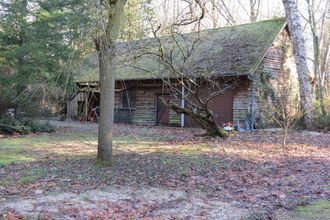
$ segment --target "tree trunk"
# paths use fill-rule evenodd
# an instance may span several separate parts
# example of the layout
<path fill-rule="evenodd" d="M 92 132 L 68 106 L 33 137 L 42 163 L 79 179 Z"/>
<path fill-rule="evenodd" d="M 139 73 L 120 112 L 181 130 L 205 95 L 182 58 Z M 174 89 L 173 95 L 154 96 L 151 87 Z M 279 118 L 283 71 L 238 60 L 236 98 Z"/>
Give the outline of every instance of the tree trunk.
<path fill-rule="evenodd" d="M 316 98 L 320 100 L 320 104 L 322 115 L 326 116 L 326 112 L 324 102 L 323 84 L 322 77 L 323 75 L 321 71 L 321 49 L 320 44 L 321 46 L 321 41 L 320 35 L 322 35 L 322 27 L 321 30 L 321 34 L 318 28 L 318 26 L 316 21 L 315 12 L 315 3 L 314 1 L 310 2 L 311 1 L 307 0 L 308 8 L 307 6 L 309 18 L 308 19 L 308 23 L 309 23 L 313 39 L 314 61 L 314 77 L 315 81 L 316 89 L 312 88 L 312 93 L 316 92 L 317 96 Z M 323 26 L 324 24 L 320 25 Z"/>
<path fill-rule="evenodd" d="M 289 129 L 287 125 L 285 125 L 283 129 L 283 140 L 282 145 L 285 147 L 287 143 L 287 141 L 288 133 Z"/>
<path fill-rule="evenodd" d="M 114 110 L 115 82 L 115 68 L 114 64 L 115 52 L 115 43 L 119 34 L 124 14 L 124 7 L 127 0 L 111 0 L 107 1 L 97 1 L 98 9 L 97 15 L 102 16 L 101 6 L 104 6 L 106 11 L 106 19 L 99 17 L 101 36 L 95 39 L 95 45 L 98 52 L 99 60 L 99 66 L 100 76 L 99 80 L 100 84 L 100 110 L 99 125 L 98 148 L 97 157 L 98 161 L 104 161 L 108 163 L 112 163 L 112 148 L 113 132 Z"/>
<path fill-rule="evenodd" d="M 330 0 L 328 0 L 327 8 L 324 15 L 325 17 L 323 20 L 322 25 L 320 43 L 320 68 L 318 81 L 319 87 L 319 94 L 321 109 L 323 116 L 326 116 L 327 114 L 328 113 L 324 103 L 324 100 L 327 96 L 329 85 L 327 82 L 327 72 L 330 72 L 326 70 L 328 69 L 329 70 L 330 52 Z"/>
<path fill-rule="evenodd" d="M 294 52 L 295 60 L 297 68 L 299 82 L 300 92 L 300 96 L 302 108 L 304 115 L 304 122 L 307 129 L 312 129 L 312 100 L 311 85 L 309 81 L 309 71 L 307 63 L 307 59 L 302 28 L 300 19 L 298 13 L 297 6 L 295 0 L 283 0 L 286 16 L 291 36 Z"/>
<path fill-rule="evenodd" d="M 112 161 L 112 145 L 113 131 L 114 109 L 114 105 L 115 83 L 115 78 L 113 62 L 114 56 L 114 48 L 109 49 L 101 48 L 99 52 L 100 81 L 100 114 L 99 125 L 98 148 L 97 160 Z"/>
<path fill-rule="evenodd" d="M 16 97 L 20 96 L 25 90 L 27 86 L 26 86 L 29 79 L 29 77 L 30 73 L 26 71 L 24 67 L 26 65 L 24 57 L 27 56 L 26 51 L 22 50 L 22 51 L 17 58 L 17 64 L 16 64 L 19 77 L 19 80 L 16 81 Z M 18 4 L 20 4 L 19 9 L 19 17 L 17 18 L 21 21 L 18 26 L 19 35 L 18 43 L 19 41 L 19 47 L 22 48 L 28 43 L 27 40 L 27 21 L 26 23 L 28 12 L 28 4 L 27 0 L 23 0 Z"/>
<path fill-rule="evenodd" d="M 257 21 L 257 19 L 259 12 L 260 0 L 250 0 L 250 22 L 253 23 Z"/>

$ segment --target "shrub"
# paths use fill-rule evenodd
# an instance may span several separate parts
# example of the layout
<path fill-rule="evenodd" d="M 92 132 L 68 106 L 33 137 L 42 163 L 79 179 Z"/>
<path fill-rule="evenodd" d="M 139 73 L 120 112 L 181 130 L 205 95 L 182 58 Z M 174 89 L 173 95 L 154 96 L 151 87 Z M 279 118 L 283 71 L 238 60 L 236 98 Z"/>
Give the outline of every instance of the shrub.
<path fill-rule="evenodd" d="M 326 116 L 322 114 L 321 109 L 320 102 L 315 100 L 313 108 L 314 120 L 314 126 L 316 130 L 326 131 L 330 131 L 330 97 L 329 97 L 324 100 L 324 104 L 327 112 Z"/>
<path fill-rule="evenodd" d="M 47 122 L 42 122 L 40 121 L 27 118 L 15 119 L 8 117 L 4 117 L 0 118 L 0 134 L 8 134 L 10 135 L 15 133 L 24 134 L 40 132 L 45 132 L 49 133 L 55 131 L 55 128 Z"/>
<path fill-rule="evenodd" d="M 317 115 L 319 116 L 315 117 L 314 122 L 314 126 L 316 130 L 325 131 L 330 131 L 330 115 L 328 114 L 326 115 Z"/>
<path fill-rule="evenodd" d="M 25 128 L 26 127 L 30 132 L 36 133 L 34 132 L 52 132 L 54 131 L 54 127 L 51 125 L 50 125 L 48 121 L 44 122 L 37 121 L 32 119 L 21 119 L 21 122 Z"/>

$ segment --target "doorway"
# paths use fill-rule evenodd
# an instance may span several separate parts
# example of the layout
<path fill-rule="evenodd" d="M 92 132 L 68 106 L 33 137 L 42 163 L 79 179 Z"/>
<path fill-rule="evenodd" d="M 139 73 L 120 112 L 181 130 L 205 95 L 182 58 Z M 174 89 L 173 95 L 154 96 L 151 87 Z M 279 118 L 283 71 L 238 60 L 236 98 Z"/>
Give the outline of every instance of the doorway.
<path fill-rule="evenodd" d="M 162 99 L 166 102 L 170 101 L 169 100 L 169 94 L 158 94 L 156 97 L 156 125 L 168 125 L 169 123 L 169 108 L 163 103 Z"/>

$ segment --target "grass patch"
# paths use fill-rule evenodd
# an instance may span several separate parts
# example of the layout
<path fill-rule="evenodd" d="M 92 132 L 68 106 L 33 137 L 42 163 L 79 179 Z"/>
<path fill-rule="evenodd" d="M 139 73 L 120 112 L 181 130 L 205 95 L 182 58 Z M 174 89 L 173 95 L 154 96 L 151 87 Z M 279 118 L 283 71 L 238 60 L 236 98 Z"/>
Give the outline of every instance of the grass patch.
<path fill-rule="evenodd" d="M 96 161 L 96 165 L 100 167 L 111 167 L 112 166 L 112 162 L 110 161 L 98 159 Z"/>
<path fill-rule="evenodd" d="M 23 169 L 17 173 L 16 172 L 14 176 L 9 175 L 5 177 L 0 179 L 0 186 L 4 186 L 9 187 L 16 185 L 14 186 L 21 186 L 30 184 L 35 183 L 49 174 L 49 172 L 48 168 L 44 167 L 45 168 L 34 168 L 23 170 L 25 169 Z"/>
<path fill-rule="evenodd" d="M 179 147 L 178 152 L 184 155 L 190 156 L 188 155 L 194 155 L 199 154 L 202 150 L 202 148 L 192 147 L 185 147 L 187 148 L 182 147 L 184 148 L 180 148 Z"/>
<path fill-rule="evenodd" d="M 97 134 L 89 132 L 70 132 L 63 134 L 51 134 L 29 135 L 17 137 L 13 137 L 0 139 L 0 166 L 3 166 L 14 163 L 28 162 L 45 159 L 51 156 L 55 156 L 59 159 L 62 159 L 70 157 L 78 157 L 95 154 L 97 143 Z M 153 148 L 158 151 L 165 151 L 165 147 L 167 146 L 160 136 L 149 134 L 145 136 L 138 135 L 140 136 L 131 135 L 115 137 L 114 142 L 115 148 L 122 149 L 132 149 L 135 151 L 148 151 Z M 108 164 L 104 165 L 103 163 L 98 162 L 97 165 L 108 166 Z M 187 150 L 186 153 L 191 150 Z"/>
<path fill-rule="evenodd" d="M 23 154 L 21 154 L 17 155 L 16 152 L 12 151 L 2 152 L 1 151 L 0 149 L 0 167 L 13 163 L 22 162 L 28 162 L 33 160 L 33 158 L 26 156 Z"/>
<path fill-rule="evenodd" d="M 22 176 L 17 180 L 17 184 L 23 185 L 26 184 L 34 183 L 38 181 L 39 179 L 48 174 L 48 170 L 44 168 L 34 168 L 36 169 L 32 169 L 22 172 L 21 174 Z"/>
<path fill-rule="evenodd" d="M 96 138 L 95 134 L 86 133 L 78 132 L 73 132 L 71 133 L 58 135 L 58 134 L 27 135 L 27 136 L 4 138 L 0 139 L 0 166 L 4 166 L 13 163 L 29 162 L 46 158 L 56 155 L 58 157 L 66 157 L 79 156 L 89 154 L 93 148 L 96 143 Z"/>
<path fill-rule="evenodd" d="M 329 219 L 330 213 L 330 201 L 322 199 L 308 205 L 302 205 L 295 208 L 294 210 L 285 212 L 279 212 L 277 215 L 276 219 L 282 220 L 286 220 L 290 219 L 295 220 L 322 220 Z"/>
<path fill-rule="evenodd" d="M 25 177 L 21 177 L 17 182 L 17 184 L 22 185 L 28 184 L 31 183 L 37 182 L 37 180 L 41 177 L 39 176 L 23 176 Z"/>
<path fill-rule="evenodd" d="M 313 219 L 326 219 L 330 217 L 330 201 L 324 200 L 320 200 L 310 205 L 304 206 L 299 206 L 297 209 L 297 210 L 299 214 L 302 218 Z"/>

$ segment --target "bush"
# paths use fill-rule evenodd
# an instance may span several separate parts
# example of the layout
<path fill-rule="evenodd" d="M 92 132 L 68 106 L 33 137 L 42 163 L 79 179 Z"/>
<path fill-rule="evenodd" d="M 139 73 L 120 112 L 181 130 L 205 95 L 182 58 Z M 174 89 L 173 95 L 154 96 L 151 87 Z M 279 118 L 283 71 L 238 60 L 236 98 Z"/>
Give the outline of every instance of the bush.
<path fill-rule="evenodd" d="M 8 117 L 3 117 L 1 118 L 0 119 L 0 134 L 7 134 L 11 135 L 15 133 L 24 134 L 40 132 L 45 132 L 49 133 L 55 131 L 55 128 L 47 122 L 43 122 L 27 118 L 15 119 Z"/>
<path fill-rule="evenodd" d="M 327 112 L 326 116 L 322 114 L 321 109 L 320 102 L 315 100 L 313 108 L 314 120 L 314 125 L 315 129 L 323 131 L 330 131 L 330 97 L 324 100 L 324 104 Z"/>
<path fill-rule="evenodd" d="M 325 131 L 330 131 L 330 115 L 328 114 L 326 115 L 317 115 L 319 116 L 315 117 L 314 122 L 314 126 L 316 130 Z"/>

